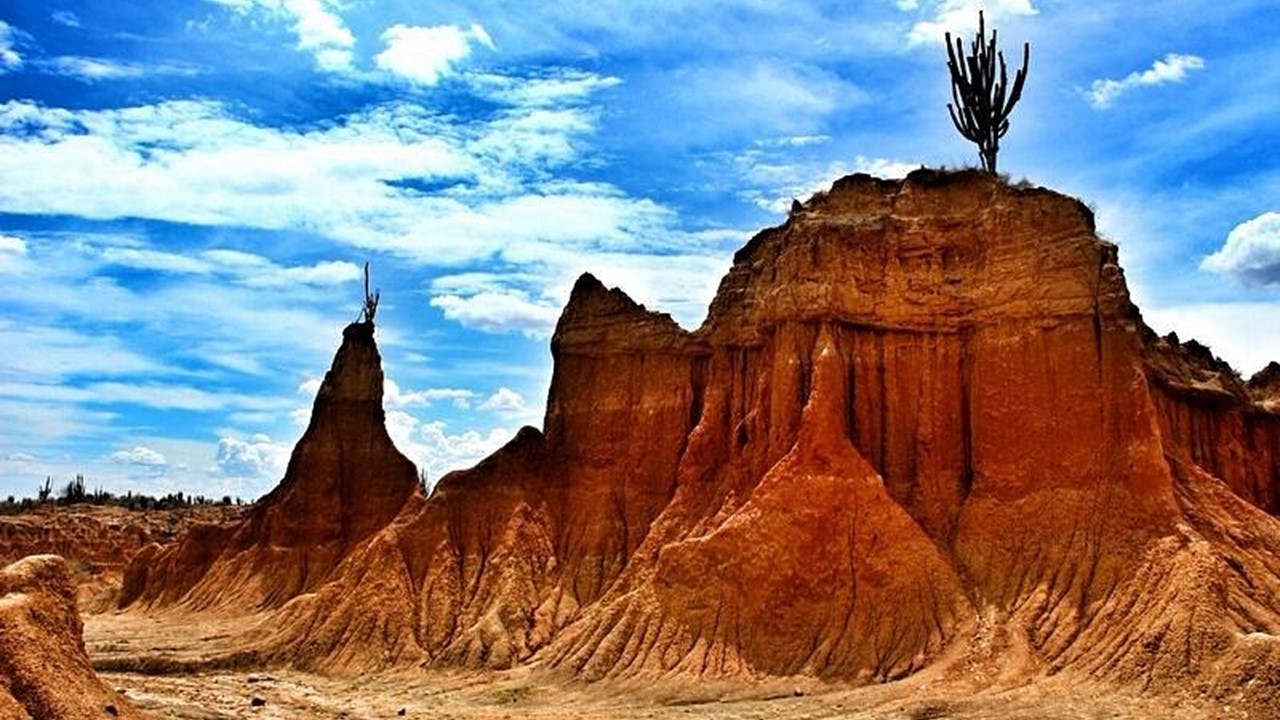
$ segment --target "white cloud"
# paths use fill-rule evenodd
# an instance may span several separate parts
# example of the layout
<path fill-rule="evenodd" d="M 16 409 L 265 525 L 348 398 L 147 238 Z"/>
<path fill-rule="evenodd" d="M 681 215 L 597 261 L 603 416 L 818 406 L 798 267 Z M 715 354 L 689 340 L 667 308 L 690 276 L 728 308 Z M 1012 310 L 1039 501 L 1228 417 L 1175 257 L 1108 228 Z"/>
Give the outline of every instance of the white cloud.
<path fill-rule="evenodd" d="M 671 314 L 684 328 L 699 326 L 721 278 L 728 269 L 732 250 L 745 242 L 748 233 L 726 230 L 684 235 L 674 249 L 655 249 L 654 253 L 630 252 L 583 252 L 537 244 L 513 245 L 503 256 L 523 270 L 519 271 L 472 272 L 438 277 L 431 284 L 431 305 L 445 310 L 445 317 L 477 330 L 497 333 L 518 332 L 530 338 L 550 337 L 578 276 L 589 271 L 608 286 L 620 288 L 633 299 L 648 308 Z"/>
<path fill-rule="evenodd" d="M 415 406 L 429 407 L 436 402 L 447 401 L 454 407 L 458 409 L 468 409 L 471 405 L 471 401 L 478 396 L 474 391 L 454 388 L 431 388 L 419 391 L 406 391 L 401 389 L 398 384 L 389 379 L 384 379 L 384 406 L 397 409 Z"/>
<path fill-rule="evenodd" d="M 224 436 L 219 440 L 213 466 L 211 470 L 213 474 L 228 477 L 274 481 L 283 477 L 291 450 L 288 446 L 275 442 L 269 436 L 258 434 L 246 440 L 231 436 Z"/>
<path fill-rule="evenodd" d="M 1155 86 L 1170 83 L 1181 83 L 1190 71 L 1203 69 L 1205 65 L 1203 58 L 1193 55 L 1170 53 L 1160 60 L 1155 61 L 1150 69 L 1132 72 L 1122 80 L 1105 79 L 1095 80 L 1087 91 L 1082 91 L 1090 105 L 1096 109 L 1106 109 L 1120 96 L 1136 88 L 1146 86 Z"/>
<path fill-rule="evenodd" d="M 554 107 L 579 103 L 600 91 L 615 87 L 623 83 L 620 78 L 566 68 L 545 70 L 541 75 L 518 78 L 506 75 L 475 73 L 467 74 L 466 79 L 477 93 L 497 101 L 520 107 Z"/>
<path fill-rule="evenodd" d="M 130 466 L 129 477 L 157 478 L 165 475 L 169 468 L 169 463 L 163 454 L 153 449 L 142 446 L 138 446 L 130 450 L 123 450 L 112 453 L 109 458 L 113 463 Z"/>
<path fill-rule="evenodd" d="M 560 315 L 560 308 L 543 300 L 531 300 L 528 293 L 520 290 L 506 290 L 481 292 L 465 297 L 451 294 L 439 295 L 431 298 L 430 305 L 442 309 L 445 318 L 459 323 L 463 326 L 492 333 L 518 332 L 530 338 L 542 338 L 549 337 Z"/>
<path fill-rule="evenodd" d="M 22 238 L 0 234 L 0 274 L 6 274 L 22 267 L 22 259 L 27 253 L 27 244 Z"/>
<path fill-rule="evenodd" d="M 63 56 L 39 62 L 39 67 L 50 73 L 73 78 L 85 82 L 93 82 L 104 80 L 132 79 L 149 75 L 195 75 L 198 71 L 193 67 L 174 65 L 156 65 L 150 66 L 108 59 L 73 56 Z"/>
<path fill-rule="evenodd" d="M 404 411 L 394 410 L 387 413 L 387 429 L 397 448 L 427 473 L 428 479 L 432 484 L 451 471 L 470 467 L 502 446 L 513 436 L 513 432 L 503 428 L 494 428 L 486 433 L 471 428 L 456 434 L 448 434 L 446 422 L 440 421 L 424 422 Z"/>
<path fill-rule="evenodd" d="M 353 69 L 353 49 L 356 43 L 355 38 L 336 11 L 343 5 L 336 0 L 208 0 L 244 14 L 257 10 L 293 23 L 291 29 L 298 38 L 297 49 L 312 54 L 319 69 L 330 72 L 345 72 Z"/>
<path fill-rule="evenodd" d="M 668 117 L 684 118 L 687 122 L 662 124 L 658 127 L 645 129 L 666 142 L 686 146 L 722 146 L 766 137 L 819 135 L 829 127 L 828 120 L 840 112 L 865 103 L 870 98 L 866 92 L 846 78 L 815 65 L 746 58 L 736 58 L 719 64 L 686 66 L 653 81 L 661 86 L 653 88 L 653 103 Z"/>
<path fill-rule="evenodd" d="M 345 261 L 324 261 L 308 266 L 281 266 L 259 255 L 240 251 L 220 249 L 208 250 L 189 255 L 134 247 L 107 247 L 101 251 L 102 258 L 110 264 L 134 268 L 182 274 L 213 275 L 227 277 L 248 287 L 277 287 L 299 285 L 333 285 L 357 280 L 362 277 L 360 267 Z"/>
<path fill-rule="evenodd" d="M 4 461 L 17 463 L 27 463 L 36 461 L 37 459 L 34 455 L 18 452 L 20 453 L 10 453 L 3 456 Z"/>
<path fill-rule="evenodd" d="M 864 173 L 883 178 L 903 178 L 912 171 L 920 168 L 922 164 L 883 158 L 856 157 L 852 166 L 839 160 L 821 168 L 804 163 L 773 163 L 754 150 L 734 159 L 745 183 L 756 183 L 757 187 L 747 187 L 741 195 L 763 209 L 779 214 L 785 214 L 790 210 L 793 200 L 804 201 L 817 192 L 828 190 L 836 180 L 852 173 Z"/>
<path fill-rule="evenodd" d="M 112 461 L 119 463 L 149 466 L 163 466 L 167 464 L 166 458 L 160 452 L 146 447 L 139 446 L 129 450 L 122 450 L 111 454 Z"/>
<path fill-rule="evenodd" d="M 0 235 L 0 254 L 21 255 L 25 255 L 27 250 L 26 244 L 24 240 L 14 236 Z"/>
<path fill-rule="evenodd" d="M 263 413 L 282 412 L 291 404 L 285 399 L 231 392 L 218 392 L 189 386 L 149 382 L 135 383 L 113 381 L 89 383 L 78 387 L 67 384 L 57 385 L 45 383 L 17 381 L 6 382 L 0 381 L 0 397 L 26 400 L 86 404 L 124 404 L 166 410 L 205 411 L 218 411 L 236 409 Z"/>
<path fill-rule="evenodd" d="M 234 408 L 268 411 L 286 409 L 281 399 L 230 392 L 216 392 L 189 386 L 152 383 L 139 383 L 107 382 L 90 384 L 84 387 L 82 401 L 103 404 L 121 403 L 161 409 L 170 409 L 196 411 L 210 411 Z"/>
<path fill-rule="evenodd" d="M 977 31 L 979 10 L 983 11 L 988 33 L 1000 21 L 1012 18 L 1036 16 L 1038 12 L 1031 0 L 943 0 L 934 3 L 931 19 L 916 23 L 906 37 L 910 46 L 943 45 L 946 32 L 951 32 L 953 36 L 973 35 Z M 900 2 L 899 7 L 904 10 L 912 10 L 919 4 L 912 1 L 907 8 Z"/>
<path fill-rule="evenodd" d="M 473 25 L 468 29 L 450 25 L 427 27 L 414 27 L 399 24 L 389 27 L 381 37 L 387 48 L 375 57 L 377 67 L 417 84 L 435 86 L 442 77 L 452 72 L 455 65 L 466 59 L 471 53 L 473 42 L 493 49 L 494 45 L 487 32 L 480 25 Z"/>
<path fill-rule="evenodd" d="M 488 398 L 477 407 L 482 410 L 512 414 L 521 414 L 527 411 L 527 407 L 523 397 L 515 391 L 505 387 L 500 387 Z"/>
<path fill-rule="evenodd" d="M 1223 302 L 1147 307 L 1143 309 L 1144 319 L 1161 334 L 1175 331 L 1183 342 L 1194 339 L 1210 347 L 1215 354 L 1227 361 L 1247 378 L 1273 360 L 1280 360 L 1280 322 L 1259 322 L 1259 318 L 1280 318 L 1280 302 Z"/>
<path fill-rule="evenodd" d="M 551 172 L 579 156 L 578 139 L 595 130 L 593 113 L 580 109 L 514 109 L 485 120 L 462 122 L 403 102 L 382 106 L 313 128 L 265 128 L 238 120 L 217 103 L 181 101 L 124 109 L 69 111 L 14 100 L 0 105 L 0 211 L 34 214 L 67 214 L 94 219 L 137 217 L 210 226 L 233 226 L 314 233 L 363 248 L 384 250 L 439 265 L 485 259 L 512 242 L 621 244 L 638 242 L 664 232 L 673 215 L 653 202 L 628 198 L 612 186 L 549 179 Z M 423 182 L 440 189 L 427 192 L 414 189 Z"/>
<path fill-rule="evenodd" d="M 52 13 L 50 17 L 55 22 L 66 27 L 75 28 L 81 27 L 81 23 L 77 15 L 71 11 L 61 10 Z"/>
<path fill-rule="evenodd" d="M 55 381 L 70 377 L 86 375 L 107 376 L 142 374 L 162 374 L 167 371 L 164 366 L 128 348 L 117 338 L 105 333 L 85 334 L 67 329 L 43 327 L 21 324 L 0 319 L 0 347 L 5 348 L 0 354 L 0 378 L 12 377 L 26 380 L 41 379 Z"/>
<path fill-rule="evenodd" d="M 1229 234 L 1224 245 L 1201 262 L 1201 269 L 1230 277 L 1246 285 L 1280 285 L 1280 213 L 1267 212 L 1236 226 Z"/>
<path fill-rule="evenodd" d="M 4 21 L 0 19 L 0 74 L 22 67 L 22 58 L 14 48 L 16 40 L 16 34 L 13 28 Z"/>

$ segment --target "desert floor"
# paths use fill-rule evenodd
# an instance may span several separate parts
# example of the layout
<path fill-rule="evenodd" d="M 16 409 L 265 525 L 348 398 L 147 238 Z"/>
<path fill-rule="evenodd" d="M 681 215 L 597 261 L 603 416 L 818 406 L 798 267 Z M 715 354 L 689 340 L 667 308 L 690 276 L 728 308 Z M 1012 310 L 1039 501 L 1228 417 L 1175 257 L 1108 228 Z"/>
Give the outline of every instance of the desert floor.
<path fill-rule="evenodd" d="M 207 669 L 209 658 L 226 656 L 253 639 L 246 620 L 187 615 L 147 615 L 128 613 L 85 616 L 86 646 L 103 679 L 153 717 L 210 720 L 228 718 L 298 719 L 431 718 L 653 719 L 672 718 L 816 719 L 827 718 L 918 720 L 947 718 L 981 720 L 1123 719 L 1170 718 L 1176 720 L 1253 717 L 1243 708 L 1197 696 L 1193 687 L 1181 698 L 1143 697 L 1060 677 L 975 683 L 926 671 L 892 684 L 854 687 L 806 679 L 752 683 L 673 679 L 656 682 L 608 682 L 588 684 L 535 668 L 486 673 L 411 669 L 352 677 L 334 677 L 273 668 L 239 667 Z M 254 707 L 254 697 L 266 702 Z"/>

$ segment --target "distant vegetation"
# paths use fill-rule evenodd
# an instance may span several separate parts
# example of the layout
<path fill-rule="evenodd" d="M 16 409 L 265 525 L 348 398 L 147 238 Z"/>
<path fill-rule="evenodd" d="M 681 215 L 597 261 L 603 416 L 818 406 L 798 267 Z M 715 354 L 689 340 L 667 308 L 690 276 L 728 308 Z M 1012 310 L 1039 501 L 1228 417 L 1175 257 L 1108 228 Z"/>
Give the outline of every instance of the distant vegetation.
<path fill-rule="evenodd" d="M 79 504 L 120 507 L 132 510 L 158 510 L 181 509 L 199 506 L 222 506 L 241 505 L 243 500 L 226 495 L 219 499 L 209 498 L 202 495 L 189 496 L 179 492 L 157 497 L 129 492 L 124 495 L 116 495 L 99 488 L 89 492 L 83 474 L 77 474 L 75 478 L 69 481 L 55 494 L 52 478 L 47 476 L 45 483 L 37 488 L 36 496 L 17 499 L 12 495 L 0 503 L 0 515 L 12 515 L 30 511 L 43 507 L 62 507 Z"/>

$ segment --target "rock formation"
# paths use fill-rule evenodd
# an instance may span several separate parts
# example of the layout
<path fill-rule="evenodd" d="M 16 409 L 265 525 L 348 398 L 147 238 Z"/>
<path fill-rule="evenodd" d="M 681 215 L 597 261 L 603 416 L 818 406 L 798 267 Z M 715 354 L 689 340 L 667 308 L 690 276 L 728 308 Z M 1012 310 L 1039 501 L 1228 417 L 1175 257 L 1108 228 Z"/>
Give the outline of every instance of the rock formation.
<path fill-rule="evenodd" d="M 66 562 L 59 556 L 37 554 L 0 569 L 0 716 L 12 720 L 83 720 L 113 717 L 137 719 L 143 717 L 117 694 L 104 685 L 94 674 L 84 647 L 81 621 L 77 612 L 75 588 Z"/>
<path fill-rule="evenodd" d="M 383 375 L 372 323 L 360 322 L 345 328 L 342 344 L 316 396 L 309 426 L 296 446 L 281 484 L 247 511 L 242 521 L 231 525 L 211 523 L 193 527 L 180 542 L 166 546 L 150 545 L 139 553 L 127 570 L 119 604 L 179 604 L 194 609 L 217 607 L 252 610 L 276 607 L 296 596 L 316 589 L 351 550 L 385 527 L 418 491 L 417 468 L 395 448 L 387 433 L 382 403 Z"/>
<path fill-rule="evenodd" d="M 195 523 L 227 523 L 237 518 L 241 508 L 233 506 L 198 506 L 182 509 L 134 511 L 119 507 L 82 504 L 55 506 L 50 504 L 38 507 L 31 512 L 0 517 L 0 566 L 10 564 L 30 555 L 55 554 L 66 559 L 77 587 L 80 607 L 83 612 L 100 612 L 115 609 L 123 574 L 130 560 L 147 545 L 170 542 Z"/>
<path fill-rule="evenodd" d="M 298 665 L 350 672 L 410 662 L 499 667 L 534 660 L 590 678 L 673 674 L 744 676 L 801 674 L 856 681 L 894 679 L 964 652 L 974 637 L 998 628 L 1003 662 L 1029 674 L 1071 670 L 1152 687 L 1201 677 L 1209 688 L 1241 688 L 1248 677 L 1280 678 L 1280 523 L 1274 516 L 1280 473 L 1274 373 L 1246 385 L 1199 347 L 1154 337 L 1130 300 L 1114 246 L 1099 239 L 1086 206 L 1048 190 L 1013 188 L 986 173 L 918 171 L 899 183 L 852 175 L 795 209 L 784 226 L 760 232 L 737 254 L 701 328 L 691 333 L 586 275 L 577 282 L 551 343 L 555 364 L 543 433 L 530 427 L 477 467 L 444 477 L 429 499 L 408 495 L 398 517 L 327 557 L 322 583 L 294 581 L 266 656 Z M 176 565 L 148 584 L 150 598 L 188 597 Z M 1250 702 L 1267 703 L 1273 681 L 1250 685 Z M 260 534 L 234 544 L 243 553 L 260 553 Z M 286 490 L 264 500 L 262 509 L 282 503 Z M 224 574 L 217 586 L 235 589 L 236 577 Z"/>

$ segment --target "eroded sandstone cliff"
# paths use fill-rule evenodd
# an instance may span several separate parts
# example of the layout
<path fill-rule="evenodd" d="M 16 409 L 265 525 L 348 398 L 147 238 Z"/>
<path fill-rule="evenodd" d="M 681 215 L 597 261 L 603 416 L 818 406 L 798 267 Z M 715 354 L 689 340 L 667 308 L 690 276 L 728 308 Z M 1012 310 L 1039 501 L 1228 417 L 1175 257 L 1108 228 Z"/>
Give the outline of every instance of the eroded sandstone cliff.
<path fill-rule="evenodd" d="M 1280 673 L 1280 522 L 1273 517 L 1280 474 L 1273 378 L 1244 384 L 1201 352 L 1149 333 L 1129 298 L 1114 246 L 1098 238 L 1086 206 L 1045 189 L 1014 188 L 985 173 L 919 171 L 900 182 L 853 175 L 793 210 L 785 225 L 759 233 L 737 254 L 701 328 L 690 333 L 585 275 L 575 287 L 552 342 L 555 367 L 543 432 L 530 427 L 477 467 L 445 477 L 429 499 L 409 494 L 393 521 L 390 501 L 365 534 L 325 557 L 323 582 L 293 581 L 266 656 L 303 666 L 352 671 L 411 662 L 500 667 L 533 660 L 589 678 L 679 673 L 738 676 L 802 674 L 853 680 L 885 680 L 970 652 L 974 636 L 1004 638 L 992 652 L 1022 673 L 1082 670 L 1103 678 L 1148 684 L 1197 677 L 1236 688 L 1243 673 Z M 148 578 L 148 598 L 197 597 L 176 565 Z M 224 573 L 217 592 L 236 594 L 248 578 Z M 281 491 L 261 503 L 265 515 L 290 495 Z M 235 547 L 259 553 L 260 533 Z"/>
<path fill-rule="evenodd" d="M 395 448 L 386 431 L 382 404 L 383 374 L 372 323 L 353 323 L 343 331 L 343 341 L 315 399 L 309 426 L 293 451 L 283 481 L 234 524 L 210 523 L 194 526 L 179 542 L 164 546 L 153 544 L 142 549 L 127 568 L 119 605 L 180 603 L 189 608 L 231 607 L 249 610 L 277 607 L 299 594 L 315 590 L 351 550 L 384 528 L 418 492 L 417 468 Z"/>

